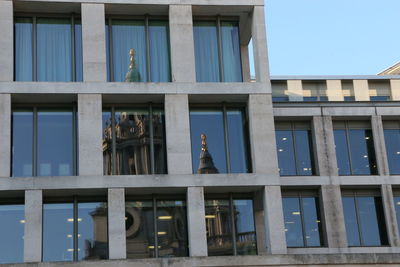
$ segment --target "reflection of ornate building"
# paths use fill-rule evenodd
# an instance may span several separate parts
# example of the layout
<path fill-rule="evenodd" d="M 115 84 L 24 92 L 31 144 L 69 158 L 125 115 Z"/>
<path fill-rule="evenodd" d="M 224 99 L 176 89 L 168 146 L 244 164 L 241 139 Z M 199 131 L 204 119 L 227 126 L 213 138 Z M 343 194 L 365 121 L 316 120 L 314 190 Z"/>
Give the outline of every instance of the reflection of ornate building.
<path fill-rule="evenodd" d="M 83 259 L 108 259 L 108 236 L 107 238 L 108 230 L 107 209 L 103 203 L 102 206 L 98 207 L 94 211 L 90 213 L 93 221 L 93 240 L 85 240 L 84 253 Z"/>

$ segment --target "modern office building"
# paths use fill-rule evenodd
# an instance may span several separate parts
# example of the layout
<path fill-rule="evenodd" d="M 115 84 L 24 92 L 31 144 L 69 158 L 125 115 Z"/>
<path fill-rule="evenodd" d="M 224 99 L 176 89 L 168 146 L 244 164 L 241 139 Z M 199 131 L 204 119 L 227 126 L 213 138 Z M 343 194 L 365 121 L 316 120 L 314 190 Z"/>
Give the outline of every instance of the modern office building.
<path fill-rule="evenodd" d="M 394 266 L 400 266 L 400 76 L 269 77 L 263 0 L 90 0 L 83 2 L 75 0 L 0 0 L 0 263 L 22 266 L 130 266 L 166 267 L 201 266 Z M 256 80 L 250 79 L 248 46 L 252 39 Z"/>

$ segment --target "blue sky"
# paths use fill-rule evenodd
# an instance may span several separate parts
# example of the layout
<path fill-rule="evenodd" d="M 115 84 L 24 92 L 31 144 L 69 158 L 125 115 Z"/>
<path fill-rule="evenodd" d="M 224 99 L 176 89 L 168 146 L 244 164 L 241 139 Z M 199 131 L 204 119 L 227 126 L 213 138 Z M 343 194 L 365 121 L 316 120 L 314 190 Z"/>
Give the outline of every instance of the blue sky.
<path fill-rule="evenodd" d="M 271 75 L 368 75 L 375 74 L 400 60 L 400 0 L 265 0 L 265 6 L 270 67 Z"/>

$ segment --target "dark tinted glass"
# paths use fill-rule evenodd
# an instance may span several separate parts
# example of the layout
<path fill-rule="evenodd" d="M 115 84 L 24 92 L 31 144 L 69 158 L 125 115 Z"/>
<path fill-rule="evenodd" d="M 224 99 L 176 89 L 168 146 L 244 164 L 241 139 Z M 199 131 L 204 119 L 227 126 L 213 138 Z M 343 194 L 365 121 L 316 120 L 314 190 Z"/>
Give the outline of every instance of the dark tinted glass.
<path fill-rule="evenodd" d="M 384 132 L 387 156 L 390 172 L 390 174 L 400 174 L 400 130 L 398 129 L 385 129 Z"/>
<path fill-rule="evenodd" d="M 229 144 L 230 166 L 230 173 L 246 173 L 250 172 L 249 162 L 247 158 L 248 153 L 247 148 L 247 144 L 245 140 L 247 140 L 245 130 L 246 129 L 245 124 L 244 113 L 240 110 L 227 110 L 228 140 Z"/>
<path fill-rule="evenodd" d="M 314 102 L 318 101 L 318 97 L 316 96 L 312 96 L 308 97 L 303 97 L 303 101 L 306 102 Z"/>
<path fill-rule="evenodd" d="M 353 96 L 344 96 L 344 101 L 355 101 L 355 97 Z"/>
<path fill-rule="evenodd" d="M 362 244 L 361 243 L 358 226 L 359 223 L 357 217 L 357 212 L 355 204 L 355 200 L 354 197 L 344 197 L 342 198 L 345 221 L 348 245 L 351 246 L 359 246 Z"/>
<path fill-rule="evenodd" d="M 346 130 L 334 130 L 334 134 L 336 153 L 337 162 L 339 175 L 351 175 L 350 162 L 348 147 L 348 142 L 346 132 Z"/>
<path fill-rule="evenodd" d="M 297 175 L 312 175 L 313 173 L 313 167 L 312 152 L 311 131 L 309 130 L 294 130 L 295 144 L 297 172 Z"/>
<path fill-rule="evenodd" d="M 276 130 L 276 136 L 277 150 L 279 167 L 279 171 L 281 176 L 293 176 L 297 174 L 296 169 L 296 163 L 294 149 L 294 142 L 292 132 L 291 130 Z"/>
<path fill-rule="evenodd" d="M 164 127 L 165 123 L 165 119 L 164 112 L 159 109 L 153 109 L 152 124 L 153 122 L 153 133 L 154 155 L 154 166 L 156 174 L 163 174 L 167 173 L 166 154 L 166 146 L 165 142 L 166 140 L 164 135 L 165 131 Z"/>
<path fill-rule="evenodd" d="M 79 20 L 75 20 L 75 65 L 76 65 L 75 69 L 75 73 L 76 77 L 75 76 L 76 81 L 83 81 L 83 64 L 82 59 L 83 61 L 82 52 L 82 30 L 81 21 Z"/>
<path fill-rule="evenodd" d="M 376 164 L 374 147 L 372 135 L 372 130 L 351 129 L 348 130 L 351 155 L 350 158 L 351 159 L 352 173 L 354 175 L 364 175 L 377 174 L 377 166 Z"/>
<path fill-rule="evenodd" d="M 300 202 L 298 197 L 283 197 L 282 199 L 283 205 L 285 228 L 287 247 L 301 247 L 305 246 L 304 243 L 302 227 L 301 213 L 300 206 Z"/>
<path fill-rule="evenodd" d="M 272 97 L 272 101 L 275 102 L 288 102 L 289 100 L 289 98 L 287 97 Z"/>
<path fill-rule="evenodd" d="M 254 223 L 253 204 L 253 200 L 247 200 L 241 199 L 239 200 L 233 200 L 233 211 L 235 223 L 236 231 L 236 243 L 237 255 L 257 255 L 256 239 L 256 235 Z"/>
<path fill-rule="evenodd" d="M 321 246 L 321 226 L 318 207 L 318 197 L 303 197 L 302 199 L 303 217 L 304 231 L 305 236 L 306 246 L 311 247 L 317 247 Z"/>
<path fill-rule="evenodd" d="M 390 96 L 370 96 L 370 100 L 373 101 L 390 101 Z"/>
<path fill-rule="evenodd" d="M 19 111 L 17 110 L 12 112 L 12 176 L 32 176 L 33 152 L 33 111 Z"/>
<path fill-rule="evenodd" d="M 24 261 L 23 257 L 24 251 L 24 205 L 0 205 L 0 264 L 15 263 L 20 263 Z"/>
<path fill-rule="evenodd" d="M 112 128 L 111 111 L 103 111 L 102 115 L 103 131 L 103 142 L 102 146 L 103 152 L 103 171 L 104 175 L 111 175 L 112 173 L 112 137 L 113 139 Z"/>
<path fill-rule="evenodd" d="M 395 196 L 394 199 L 394 201 L 396 213 L 397 220 L 399 232 L 400 232 L 400 196 Z"/>

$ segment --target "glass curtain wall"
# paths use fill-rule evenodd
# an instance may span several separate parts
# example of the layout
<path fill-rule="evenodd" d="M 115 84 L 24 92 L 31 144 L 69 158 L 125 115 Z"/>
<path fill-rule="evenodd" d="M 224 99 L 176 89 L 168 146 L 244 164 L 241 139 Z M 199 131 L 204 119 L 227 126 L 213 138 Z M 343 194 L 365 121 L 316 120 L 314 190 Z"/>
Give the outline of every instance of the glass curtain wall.
<path fill-rule="evenodd" d="M 20 263 L 24 262 L 24 226 L 25 222 L 24 215 L 24 204 L 18 204 L 0 203 L 0 252 L 0 264 L 5 264 Z"/>
<path fill-rule="evenodd" d="M 135 108 L 110 107 L 103 110 L 103 163 L 105 175 L 163 174 L 167 173 L 164 125 L 165 121 L 163 109 L 161 107 L 150 104 L 146 106 Z"/>
<path fill-rule="evenodd" d="M 395 175 L 400 174 L 400 121 L 383 121 L 384 131 L 384 136 L 388 161 L 390 174 Z"/>
<path fill-rule="evenodd" d="M 133 19 L 122 19 L 109 17 L 107 21 L 106 28 L 107 59 L 108 81 L 123 82 L 129 69 L 130 59 L 129 50 L 134 48 L 136 65 L 140 78 L 140 82 L 171 82 L 170 58 L 169 35 L 168 21 L 161 19 L 154 19 L 149 17 Z"/>
<path fill-rule="evenodd" d="M 365 121 L 334 121 L 333 125 L 334 127 L 334 134 L 336 153 L 339 175 L 374 175 L 378 174 L 373 137 L 371 127 L 369 122 Z"/>
<path fill-rule="evenodd" d="M 105 201 L 99 202 L 87 202 L 75 198 L 69 202 L 48 202 L 43 205 L 43 261 L 70 261 L 91 260 L 108 259 L 108 232 L 107 227 L 108 223 L 107 214 L 107 204 Z"/>
<path fill-rule="evenodd" d="M 45 17 L 27 16 L 15 18 L 15 81 L 46 81 L 61 82 L 82 81 L 82 44 L 81 21 L 73 15 L 68 16 L 52 17 Z"/>
<path fill-rule="evenodd" d="M 218 18 L 215 20 L 204 21 L 195 19 L 193 28 L 195 51 L 196 74 L 197 82 L 242 82 L 242 72 L 240 48 L 239 31 L 238 22 Z"/>
<path fill-rule="evenodd" d="M 394 197 L 394 201 L 396 214 L 397 222 L 399 231 L 400 233 L 400 191 L 398 190 L 394 190 L 393 193 Z"/>
<path fill-rule="evenodd" d="M 279 168 L 280 176 L 300 176 L 315 175 L 312 135 L 310 124 L 309 122 L 275 122 L 275 129 Z"/>
<path fill-rule="evenodd" d="M 247 173 L 251 172 L 251 166 L 249 158 L 247 121 L 246 115 L 243 108 L 237 108 L 224 105 L 220 108 L 191 108 L 190 113 L 191 140 L 193 173 L 197 173 L 201 162 L 200 157 L 202 146 L 201 134 L 205 134 L 208 150 L 213 159 L 214 164 L 219 173 Z"/>
<path fill-rule="evenodd" d="M 188 256 L 187 223 L 186 210 L 186 202 L 183 200 L 176 200 L 157 198 L 140 200 L 126 200 L 126 238 L 127 258 L 135 259 L 140 258 L 177 257 L 183 257 Z"/>
<path fill-rule="evenodd" d="M 251 199 L 241 198 L 239 197 L 232 196 L 223 199 L 217 198 L 212 198 L 208 197 L 205 202 L 205 217 L 207 234 L 208 254 L 210 256 L 235 255 L 256 255 L 257 253 L 255 225 L 254 223 L 253 200 Z"/>
<path fill-rule="evenodd" d="M 27 176 L 69 176 L 76 175 L 76 115 L 75 108 L 44 108 L 36 106 L 32 108 L 14 108 L 12 114 L 12 176 L 16 177 Z"/>
<path fill-rule="evenodd" d="M 309 191 L 302 191 L 298 192 L 292 191 L 284 191 L 282 199 L 284 216 L 286 241 L 288 247 L 319 247 L 323 246 L 321 220 L 319 206 L 319 198 L 317 192 Z"/>

